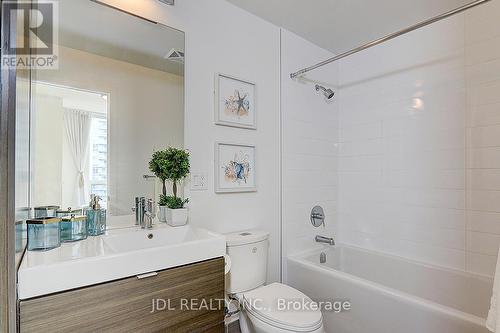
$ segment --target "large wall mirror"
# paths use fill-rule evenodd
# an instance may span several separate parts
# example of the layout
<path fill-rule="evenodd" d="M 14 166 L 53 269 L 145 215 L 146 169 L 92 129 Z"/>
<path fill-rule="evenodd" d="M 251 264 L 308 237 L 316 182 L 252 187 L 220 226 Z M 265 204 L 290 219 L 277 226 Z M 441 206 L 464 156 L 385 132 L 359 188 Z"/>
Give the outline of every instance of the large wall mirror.
<path fill-rule="evenodd" d="M 31 79 L 30 138 L 29 143 L 30 159 L 29 207 L 57 206 L 63 209 L 69 208 L 77 209 L 88 205 L 90 194 L 96 194 L 102 198 L 101 205 L 107 209 L 110 224 L 134 222 L 132 209 L 136 195 L 157 199 L 160 187 L 148 168 L 148 163 L 154 150 L 162 149 L 168 146 L 183 147 L 184 129 L 184 33 L 88 0 L 59 1 L 59 68 L 55 70 L 42 69 L 33 71 Z M 113 220 L 114 216 L 131 216 Z"/>

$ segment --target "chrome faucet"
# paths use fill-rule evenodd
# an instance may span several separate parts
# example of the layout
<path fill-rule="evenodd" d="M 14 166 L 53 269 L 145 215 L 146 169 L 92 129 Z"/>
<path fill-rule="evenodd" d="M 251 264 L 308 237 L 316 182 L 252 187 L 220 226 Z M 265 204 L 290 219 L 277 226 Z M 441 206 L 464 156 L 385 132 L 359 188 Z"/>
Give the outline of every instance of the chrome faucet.
<path fill-rule="evenodd" d="M 144 197 L 135 197 L 135 208 L 132 208 L 132 211 L 135 212 L 135 224 L 140 225 L 142 229 L 152 229 L 153 223 L 156 216 L 155 207 L 155 202 L 151 199 L 147 199 Z"/>
<path fill-rule="evenodd" d="M 153 225 L 153 222 L 156 216 L 156 213 L 154 207 L 154 203 L 152 199 L 148 199 L 146 203 L 146 198 L 141 198 L 141 202 L 140 206 L 142 207 L 142 213 L 143 213 L 141 221 L 141 228 L 144 229 L 152 229 Z"/>
<path fill-rule="evenodd" d="M 132 208 L 132 212 L 136 213 L 135 214 L 135 225 L 141 225 L 141 216 L 143 215 L 143 211 L 141 209 L 141 200 L 144 198 L 140 197 L 135 197 L 135 207 Z"/>
<path fill-rule="evenodd" d="M 324 237 L 324 236 L 317 235 L 315 238 L 315 241 L 319 243 L 325 243 L 333 246 L 334 244 L 335 246 L 335 242 L 333 238 Z"/>

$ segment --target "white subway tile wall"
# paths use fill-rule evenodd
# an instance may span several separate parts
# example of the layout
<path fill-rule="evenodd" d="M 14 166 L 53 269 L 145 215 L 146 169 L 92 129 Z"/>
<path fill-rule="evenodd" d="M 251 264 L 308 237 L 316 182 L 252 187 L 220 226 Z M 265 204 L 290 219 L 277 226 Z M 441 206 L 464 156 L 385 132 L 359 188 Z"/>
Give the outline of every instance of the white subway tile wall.
<path fill-rule="evenodd" d="M 500 239 L 500 19 L 500 2 L 495 1 L 340 61 L 339 72 L 340 96 L 339 101 L 338 192 L 338 222 L 341 240 L 346 243 L 396 254 L 414 259 L 486 275 L 493 275 Z"/>
<path fill-rule="evenodd" d="M 337 194 L 338 174 L 337 170 L 338 116 L 338 103 L 335 99 L 327 102 L 314 88 L 315 83 L 319 83 L 336 90 L 338 73 L 338 65 L 328 66 L 308 77 L 309 81 L 291 80 L 289 74 L 317 60 L 322 60 L 333 55 L 286 30 L 281 30 L 281 66 L 282 72 L 281 85 L 282 95 L 281 99 L 282 121 L 282 169 L 283 185 L 282 208 L 283 230 L 283 257 L 313 248 L 316 244 L 313 237 L 318 234 L 330 237 L 337 237 Z M 320 205 L 324 208 L 326 216 L 326 227 L 315 228 L 311 225 L 309 215 L 314 205 Z M 286 280 L 286 267 L 283 267 L 284 274 Z"/>
<path fill-rule="evenodd" d="M 467 195 L 466 199 L 467 207 L 467 257 L 466 264 L 467 270 L 493 275 L 500 241 L 500 19 L 500 3 L 493 1 L 492 3 L 479 7 L 465 15 L 465 67 L 467 90 L 466 138 L 467 172 Z"/>

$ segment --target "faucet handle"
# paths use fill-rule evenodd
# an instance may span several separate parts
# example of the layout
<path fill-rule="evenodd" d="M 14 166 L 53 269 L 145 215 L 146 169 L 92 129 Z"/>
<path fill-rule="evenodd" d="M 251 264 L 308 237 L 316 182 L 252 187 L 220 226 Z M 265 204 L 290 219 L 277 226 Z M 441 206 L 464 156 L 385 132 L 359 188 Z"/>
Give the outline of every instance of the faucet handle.
<path fill-rule="evenodd" d="M 311 216 L 312 218 L 319 219 L 324 219 L 325 216 L 323 214 L 319 213 L 312 213 Z"/>
<path fill-rule="evenodd" d="M 148 199 L 147 202 L 147 204 L 145 208 L 145 212 L 144 213 L 145 217 L 144 221 L 145 223 L 144 227 L 148 229 L 151 229 L 153 225 L 153 222 L 156 216 L 156 213 L 154 208 L 155 206 L 154 202 L 152 199 Z"/>
<path fill-rule="evenodd" d="M 318 227 L 322 225 L 325 227 L 325 214 L 323 208 L 320 206 L 316 206 L 312 208 L 310 215 L 310 220 L 312 224 L 314 227 Z"/>
<path fill-rule="evenodd" d="M 148 199 L 146 209 L 147 212 L 153 216 L 154 219 L 155 215 L 155 201 L 154 203 L 153 199 Z"/>

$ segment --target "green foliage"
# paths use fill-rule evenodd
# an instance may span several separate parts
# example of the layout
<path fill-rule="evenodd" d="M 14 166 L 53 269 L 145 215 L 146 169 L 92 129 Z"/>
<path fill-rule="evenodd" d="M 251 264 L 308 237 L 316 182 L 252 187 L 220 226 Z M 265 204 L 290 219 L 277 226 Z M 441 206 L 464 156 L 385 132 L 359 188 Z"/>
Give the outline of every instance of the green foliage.
<path fill-rule="evenodd" d="M 189 152 L 184 150 L 171 147 L 167 148 L 167 149 L 154 152 L 149 163 L 149 170 L 154 173 L 156 177 L 162 181 L 163 187 L 162 191 L 163 193 L 159 201 L 160 206 L 168 206 L 169 208 L 176 209 L 169 206 L 170 204 L 174 207 L 183 208 L 184 204 L 188 202 L 188 200 L 183 200 L 177 197 L 177 184 L 185 178 L 186 178 L 190 171 Z M 172 182 L 173 192 L 173 197 L 167 197 L 166 182 L 168 180 Z M 175 198 L 175 202 L 170 199 L 167 198 Z"/>
<path fill-rule="evenodd" d="M 166 206 L 171 209 L 179 209 L 184 208 L 184 205 L 188 203 L 189 199 L 184 200 L 180 198 L 172 196 L 160 195 L 159 205 L 162 206 Z"/>

